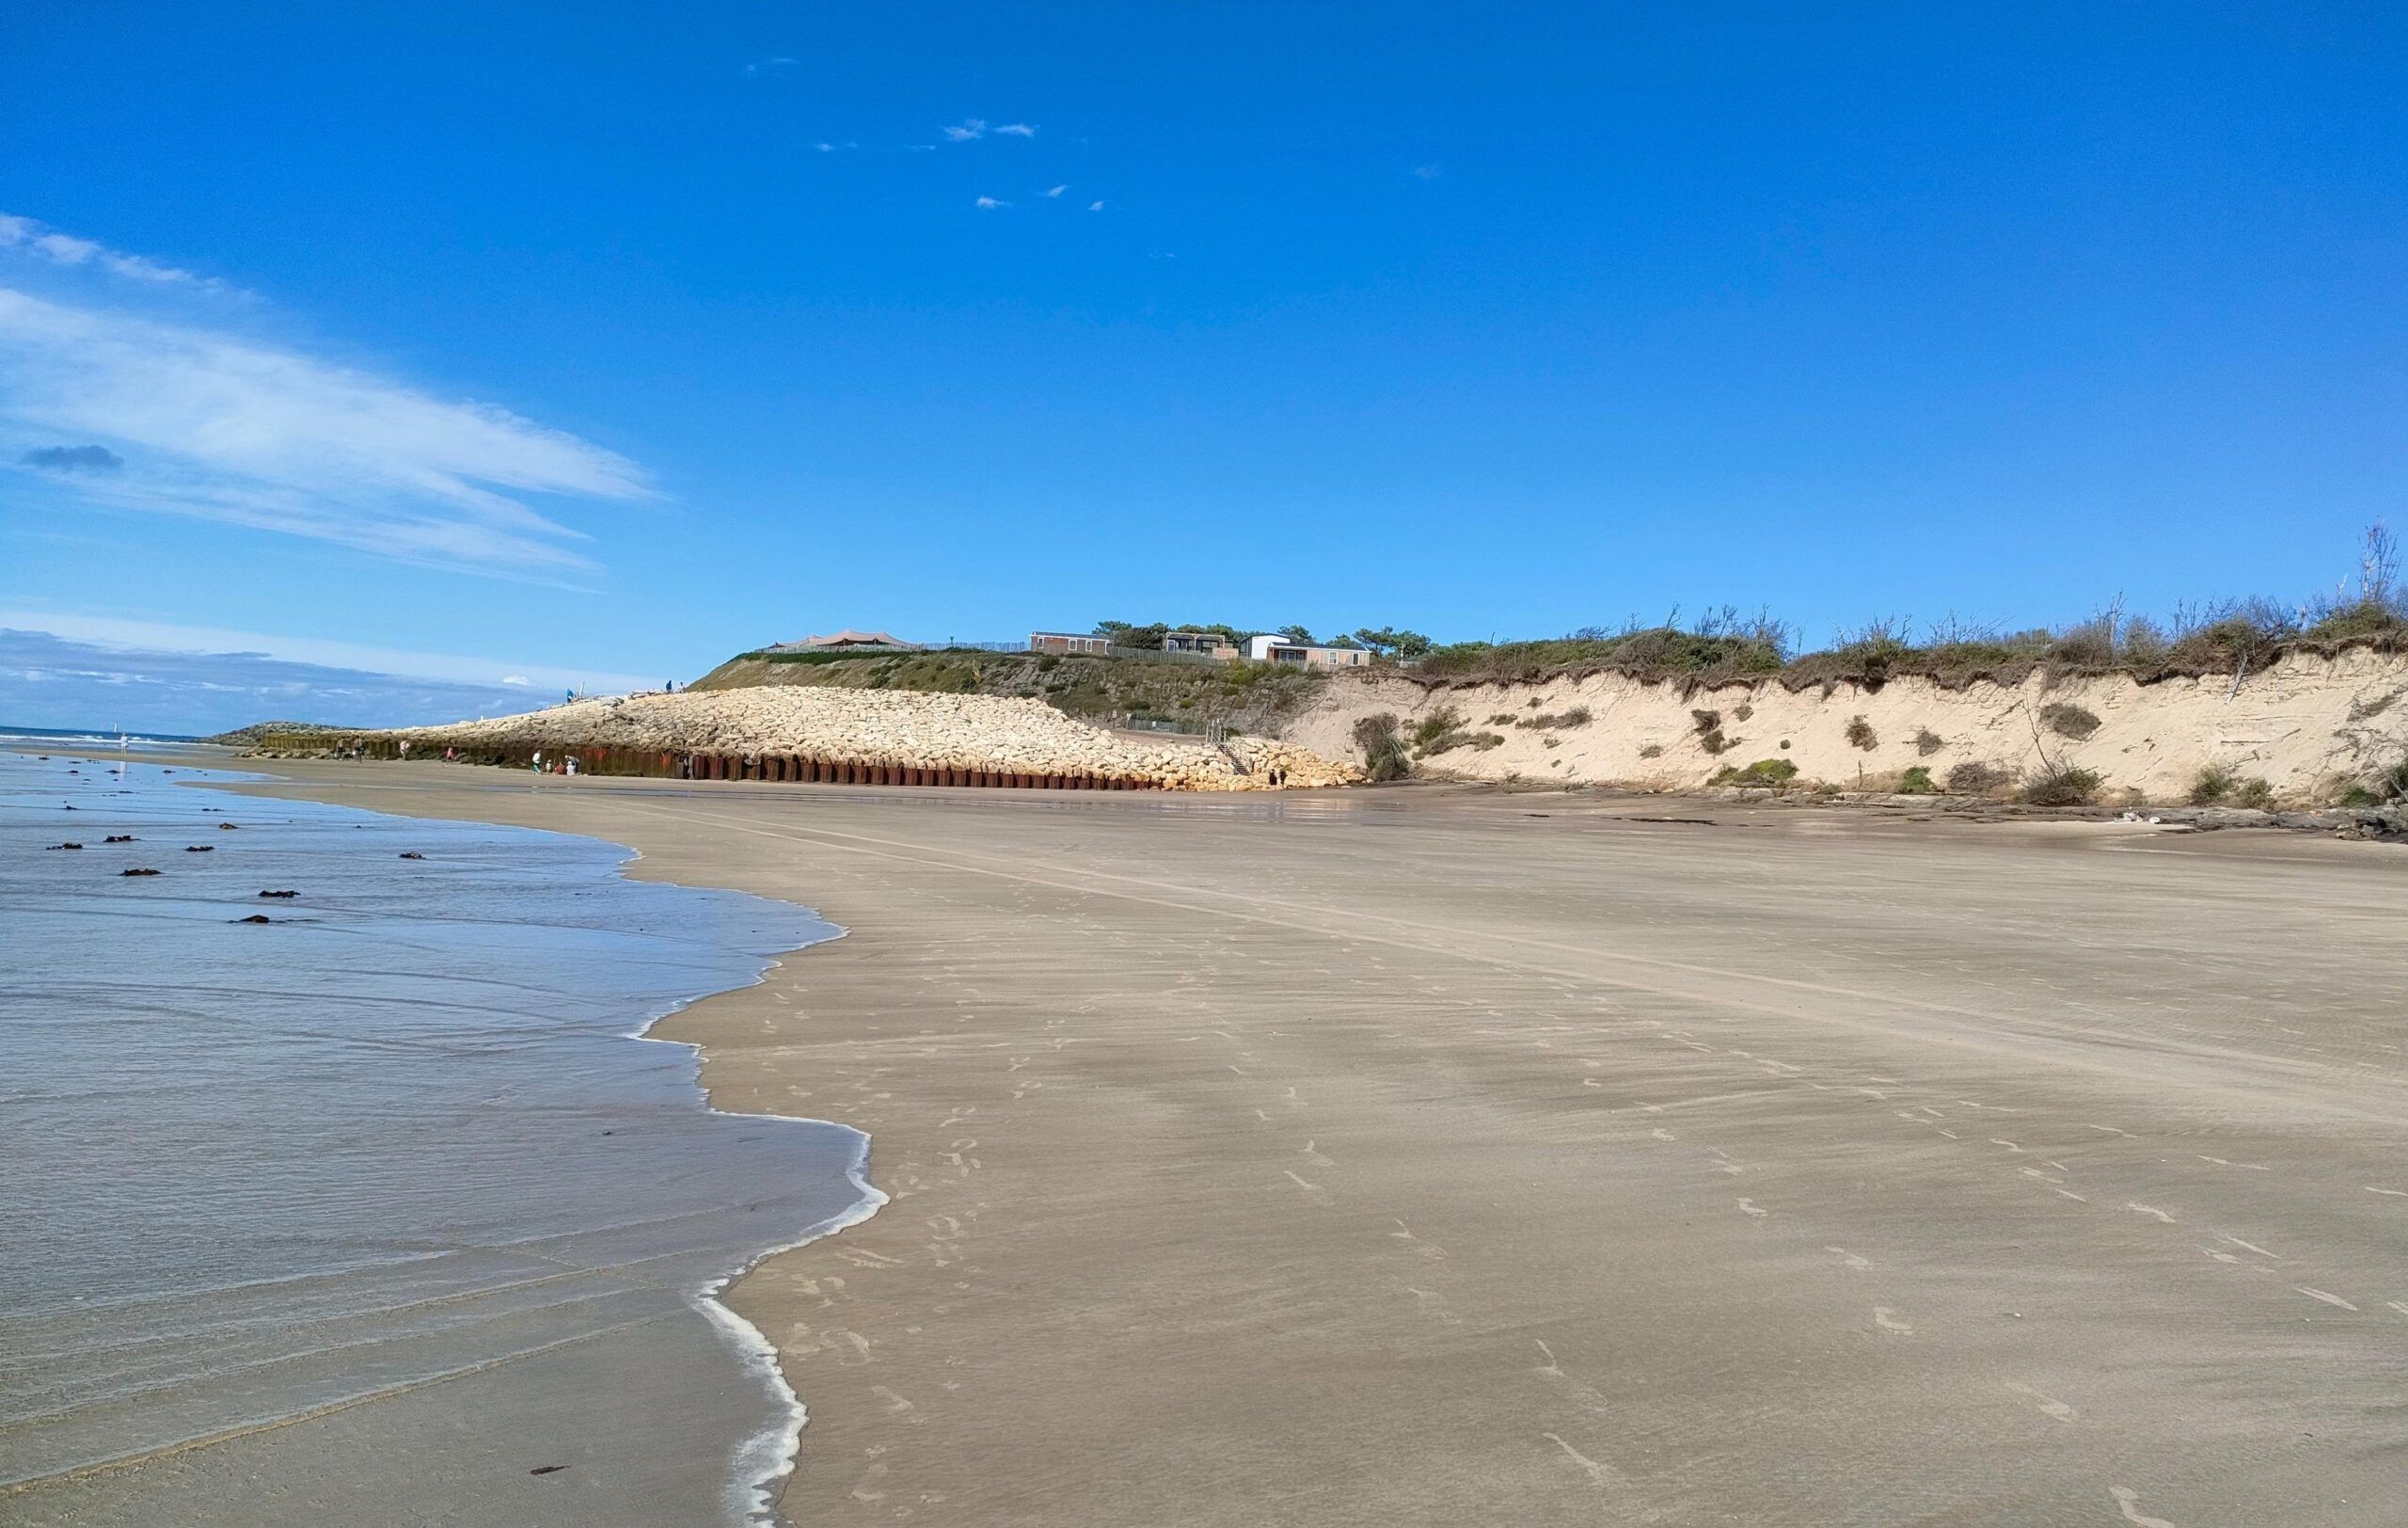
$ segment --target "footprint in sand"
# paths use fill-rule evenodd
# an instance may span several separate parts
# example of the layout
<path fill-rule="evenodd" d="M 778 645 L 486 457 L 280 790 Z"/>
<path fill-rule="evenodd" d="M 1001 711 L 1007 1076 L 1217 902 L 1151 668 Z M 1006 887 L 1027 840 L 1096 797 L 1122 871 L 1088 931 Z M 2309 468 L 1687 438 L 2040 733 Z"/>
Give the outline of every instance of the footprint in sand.
<path fill-rule="evenodd" d="M 2079 1414 L 2075 1408 L 2028 1386 L 2010 1382 L 2006 1387 L 2009 1391 L 2030 1398 L 2043 1414 L 2063 1423 L 2071 1423 L 2078 1420 Z"/>
<path fill-rule="evenodd" d="M 1910 1325 L 1899 1317 L 1891 1307 L 1875 1307 L 1873 1314 L 1876 1325 L 1884 1331 L 1900 1335 L 1911 1334 L 1913 1329 Z"/>
<path fill-rule="evenodd" d="M 2110 1494 L 2118 1505 L 2126 1521 L 2139 1528 L 2178 1528 L 2175 1524 L 2166 1520 L 2143 1513 L 2138 1506 L 2138 1494 L 2127 1487 L 2110 1487 Z"/>

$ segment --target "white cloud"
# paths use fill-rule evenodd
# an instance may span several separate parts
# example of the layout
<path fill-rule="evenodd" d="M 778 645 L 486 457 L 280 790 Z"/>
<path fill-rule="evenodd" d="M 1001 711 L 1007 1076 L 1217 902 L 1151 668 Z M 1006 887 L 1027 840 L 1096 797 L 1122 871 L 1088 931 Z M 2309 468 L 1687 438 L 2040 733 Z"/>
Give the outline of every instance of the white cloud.
<path fill-rule="evenodd" d="M 1415 167 L 1409 172 L 1413 177 L 1425 182 L 1432 182 L 1441 177 L 1443 173 L 1442 167 L 1433 164 Z"/>
<path fill-rule="evenodd" d="M 958 142 L 973 141 L 984 136 L 988 129 L 988 123 L 984 119 L 969 119 L 959 124 L 945 127 L 941 131 L 949 141 Z"/>
<path fill-rule="evenodd" d="M 230 290 L 220 281 L 110 248 L 93 241 L 60 232 L 35 219 L 0 213 L 0 248 L 23 249 L 60 266 L 92 268 L 139 282 L 221 292 Z"/>
<path fill-rule="evenodd" d="M 106 308 L 66 306 L 0 286 L 0 461 L 17 461 L 19 450 L 58 443 L 103 442 L 125 465 L 108 473 L 47 478 L 93 501 L 313 537 L 403 560 L 493 572 L 558 576 L 592 565 L 569 545 L 584 538 L 515 497 L 545 493 L 624 501 L 652 493 L 642 469 L 612 452 L 489 406 L 442 400 L 396 381 L 213 329 L 173 326 Z"/>
<path fill-rule="evenodd" d="M 1100 212 L 1104 210 L 1105 202 L 1100 199 L 1088 204 L 1087 210 L 1091 212 Z"/>
<path fill-rule="evenodd" d="M 998 135 L 1032 138 L 1037 135 L 1038 128 L 1034 125 L 1023 123 L 1002 124 L 992 130 Z"/>
<path fill-rule="evenodd" d="M 748 75 L 758 75 L 776 72 L 795 67 L 799 60 L 790 56 L 780 56 L 766 58 L 746 65 L 745 72 Z"/>
<path fill-rule="evenodd" d="M 435 654 L 362 645 L 31 609 L 0 607 L 0 629 L 40 632 L 68 641 L 125 650 L 213 655 L 246 654 L 286 661 L 431 680 L 618 692 L 659 684 L 659 677 L 528 664 L 523 661 Z"/>
<path fill-rule="evenodd" d="M 814 144 L 815 151 L 823 153 L 831 153 L 836 151 L 836 145 L 831 142 L 821 141 Z"/>
<path fill-rule="evenodd" d="M 1059 184 L 1046 190 L 1041 194 L 1048 199 L 1060 199 L 1068 189 L 1067 184 Z"/>
<path fill-rule="evenodd" d="M 1012 204 L 1008 201 L 987 196 L 982 196 L 975 199 L 974 206 L 984 210 L 994 210 L 1007 208 Z"/>

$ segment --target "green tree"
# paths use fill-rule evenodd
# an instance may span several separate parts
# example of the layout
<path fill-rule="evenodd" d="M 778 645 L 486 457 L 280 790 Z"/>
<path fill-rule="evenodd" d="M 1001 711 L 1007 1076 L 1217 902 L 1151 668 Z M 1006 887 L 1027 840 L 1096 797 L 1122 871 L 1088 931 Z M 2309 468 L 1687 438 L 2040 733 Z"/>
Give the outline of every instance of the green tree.
<path fill-rule="evenodd" d="M 1431 639 L 1421 633 L 1385 627 L 1377 629 L 1367 628 L 1359 629 L 1353 634 L 1354 642 L 1382 657 L 1417 658 L 1426 655 L 1433 646 Z"/>
<path fill-rule="evenodd" d="M 1169 629 L 1163 623 L 1157 622 L 1140 626 L 1119 621 L 1099 621 L 1095 628 L 1095 634 L 1102 636 L 1113 645 L 1141 650 L 1161 650 L 1164 634 Z"/>
<path fill-rule="evenodd" d="M 1276 635 L 1291 643 L 1309 645 L 1315 644 L 1315 638 L 1308 629 L 1301 625 L 1291 625 L 1278 629 Z"/>

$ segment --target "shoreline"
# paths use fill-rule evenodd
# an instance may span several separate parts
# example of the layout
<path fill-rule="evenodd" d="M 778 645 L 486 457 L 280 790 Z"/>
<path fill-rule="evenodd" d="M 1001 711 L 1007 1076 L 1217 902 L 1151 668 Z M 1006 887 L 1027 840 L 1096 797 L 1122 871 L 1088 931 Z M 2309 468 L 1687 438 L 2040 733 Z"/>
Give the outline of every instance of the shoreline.
<path fill-rule="evenodd" d="M 696 1309 L 718 1328 L 744 1372 L 760 1382 L 779 1402 L 779 1413 L 768 1426 L 737 1446 L 735 1476 L 725 1489 L 733 1520 L 747 1523 L 775 1522 L 779 1497 L 796 1467 L 809 1411 L 779 1364 L 776 1348 L 766 1333 L 734 1308 L 727 1296 L 735 1285 L 770 1258 L 786 1254 L 871 1219 L 891 1201 L 867 1176 L 873 1142 L 869 1134 L 838 1122 L 787 1114 L 723 1109 L 718 1106 L 706 1079 L 707 1055 L 700 1043 L 657 1035 L 658 1026 L 696 1006 L 744 990 L 738 987 L 689 999 L 645 1021 L 627 1038 L 686 1048 L 696 1058 L 695 1085 L 706 1112 L 733 1118 L 799 1119 L 846 1131 L 857 1138 L 857 1149 L 844 1174 L 857 1195 L 850 1206 L 805 1228 L 794 1239 L 767 1246 L 733 1272 L 705 1282 L 691 1293 Z M 843 938 L 848 931 L 831 922 L 832 933 L 773 958 L 752 985 L 758 986 L 786 962 Z M 628 849 L 620 872 L 642 859 L 640 850 Z"/>
<path fill-rule="evenodd" d="M 2340 994 L 2391 991 L 2400 957 L 2338 928 L 2408 915 L 2386 849 L 2270 833 L 2170 835 L 2130 824 L 1924 822 L 1717 804 L 1711 824 L 1649 820 L 1663 804 L 1447 790 L 1213 801 L 499 779 L 437 766 L 275 763 L 282 792 L 398 812 L 562 828 L 638 849 L 626 873 L 800 900 L 853 931 L 665 1025 L 699 1053 L 712 1108 L 831 1119 L 876 1138 L 888 1209 L 843 1237 L 763 1258 L 724 1291 L 811 1412 L 780 1506 L 797 1520 L 1055 1523 L 1462 1520 L 1594 1516 L 1893 1522 L 2139 1508 L 2182 1523 L 2281 1504 L 2288 1521 L 2371 1525 L 2383 1492 L 2361 1460 L 2396 1440 L 2354 1376 L 2389 1345 L 2401 1228 L 2368 1217 L 2408 1134 L 2379 1000 L 2346 995 L 2303 1013 L 2283 997 L 2292 955 L 2315 947 Z M 2308 1297 L 2198 1257 L 2199 1223 L 2279 1252 Z M 2233 1407 L 2185 1395 L 2178 1377 L 2204 1363 L 2256 1376 Z M 1860 1490 L 1934 1449 L 1965 1456 L 1878 1505 Z M 2279 1010 L 2308 1040 L 2226 1018 Z M 2036 1415 L 2026 1390 L 2112 1427 Z"/>
<path fill-rule="evenodd" d="M 722 1450 L 714 1450 L 721 1466 L 691 1472 L 696 1504 L 712 1504 L 711 1511 L 689 1520 L 664 1498 L 655 1505 L 671 1516 L 652 1520 L 707 1520 L 747 1523 L 774 1521 L 774 1503 L 794 1465 L 796 1447 L 808 1416 L 779 1366 L 771 1339 L 726 1300 L 726 1291 L 767 1259 L 803 1247 L 872 1218 L 887 1200 L 867 1175 L 871 1143 L 866 1133 L 833 1121 L 784 1112 L 738 1110 L 719 1106 L 704 1079 L 704 1048 L 696 1042 L 661 1032 L 663 1027 L 698 1004 L 756 987 L 772 973 L 808 949 L 842 937 L 845 930 L 821 918 L 809 905 L 791 899 L 775 899 L 787 913 L 767 916 L 739 911 L 744 905 L 741 893 L 713 892 L 723 903 L 698 897 L 692 904 L 700 910 L 719 906 L 723 911 L 697 913 L 697 917 L 737 918 L 737 923 L 698 924 L 696 931 L 680 933 L 664 928 L 663 935 L 750 968 L 736 985 L 714 984 L 679 990 L 671 979 L 628 987 L 626 996 L 646 998 L 649 1006 L 632 1013 L 622 1027 L 602 1027 L 585 1036 L 591 1042 L 642 1041 L 678 1048 L 685 1056 L 670 1075 L 683 1075 L 683 1088 L 699 1114 L 739 1120 L 754 1119 L 809 1127 L 845 1151 L 839 1169 L 846 1193 L 840 1207 L 813 1217 L 795 1233 L 747 1247 L 740 1239 L 731 1239 L 727 1249 L 741 1249 L 741 1260 L 716 1272 L 698 1269 L 676 1280 L 678 1300 L 711 1335 L 704 1338 L 702 1349 L 740 1379 L 740 1386 L 721 1385 L 721 1393 L 732 1397 L 737 1388 L 757 1389 L 763 1400 L 761 1422 L 745 1421 L 745 1431 L 728 1431 Z M 277 789 L 291 783 L 276 774 L 248 768 L 251 761 L 221 756 L 213 749 L 157 740 L 135 753 L 95 744 L 106 740 L 9 739 L 9 748 L 31 763 L 53 758 L 84 765 L 87 772 L 134 763 L 156 775 L 153 786 L 185 787 L 204 792 L 206 801 L 246 796 L 256 806 L 273 791 L 297 801 L 300 793 Z M 35 1475 L 0 1494 L 11 1495 L 72 1480 L 122 1476 L 130 1481 L 152 1469 L 182 1472 L 185 1459 L 199 1460 L 212 1445 L 312 1424 L 384 1397 L 388 1388 L 344 1399 L 331 1405 L 304 1403 L 297 1412 L 264 1416 L 215 1431 L 206 1431 L 119 1458 L 100 1459 L 55 1477 Z M 582 846 L 571 852 L 600 860 L 601 874 L 610 882 L 624 883 L 657 878 L 628 873 L 642 860 L 642 850 L 602 835 L 520 827 L 465 813 L 449 819 L 467 829 L 495 829 L 493 840 L 512 861 L 527 857 L 513 847 L 528 842 L 527 834 L 553 836 Z M 321 1281 L 441 1258 L 450 1254 L 431 1250 L 416 1257 L 372 1259 L 354 1269 L 331 1265 L 227 1287 L 221 1294 L 293 1281 Z M 759 920 L 759 932 L 771 932 L 782 917 L 818 932 L 798 944 L 773 944 L 774 953 L 726 942 L 747 917 Z M 487 1361 L 401 1385 L 401 1391 L 429 1388 L 483 1372 L 506 1361 L 587 1342 L 589 1338 L 575 1338 L 529 1350 L 498 1350 Z M 676 1459 L 693 1460 L 691 1451 L 664 1455 L 672 1469 L 648 1461 L 635 1466 L 654 1482 L 667 1484 Z M 624 922 L 605 922 L 596 929 L 643 929 L 643 899 L 618 910 L 632 915 Z M 99 1511 L 91 1522 L 113 1521 L 113 1505 L 92 1506 L 78 1496 L 65 1504 L 71 1511 Z M 576 1233 L 530 1226 L 530 1246 L 560 1240 Z M 721 1154 L 721 1167 L 743 1170 L 752 1154 L 738 1152 Z M 717 1213 L 706 1196 L 691 1196 L 686 1214 Z M 276 1469 L 261 1472 L 261 1484 L 272 1492 L 283 1488 Z M 505 1249 L 520 1244 L 502 1241 L 465 1244 L 463 1249 Z M 531 1410 L 524 1430 L 531 1439 L 544 1430 L 540 1416 Z M 659 901 L 654 893 L 652 912 L 657 915 L 685 904 Z M 762 1194 L 759 1208 L 784 1202 L 784 1193 Z M 478 1498 L 464 1498 L 443 1511 L 467 1510 Z M 160 1488 L 130 1487 L 138 1502 Z M 330 803 L 347 814 L 374 809 Z M 365 826 L 374 821 L 374 815 L 352 818 L 353 825 Z M 690 974 L 697 982 L 710 979 L 698 970 Z M 639 1063 L 639 1074 L 656 1072 L 655 1067 Z M 603 1520 L 582 1515 L 575 1520 Z M 595 1377 L 608 1379 L 607 1367 Z"/>

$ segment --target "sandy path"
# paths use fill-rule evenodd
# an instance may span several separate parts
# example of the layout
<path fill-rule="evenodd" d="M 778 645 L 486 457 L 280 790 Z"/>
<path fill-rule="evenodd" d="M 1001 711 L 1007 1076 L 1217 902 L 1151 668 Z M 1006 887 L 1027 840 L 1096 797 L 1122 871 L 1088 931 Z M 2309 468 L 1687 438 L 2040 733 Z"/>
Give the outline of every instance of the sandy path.
<path fill-rule="evenodd" d="M 895 1201 L 875 1221 L 763 1266 L 735 1299 L 776 1342 L 814 1416 L 786 1509 L 798 1522 L 1384 1524 L 1401 1522 L 2397 1523 L 2408 1377 L 2408 861 L 2396 850 L 2275 836 L 2167 836 L 2098 825 L 2005 827 L 1425 791 L 1216 800 L 540 781 L 434 766 L 289 765 L 328 800 L 593 833 L 642 849 L 642 873 L 796 898 L 854 931 L 673 1026 L 705 1045 L 718 1102 L 841 1119 L 874 1134 L 874 1175 Z"/>

